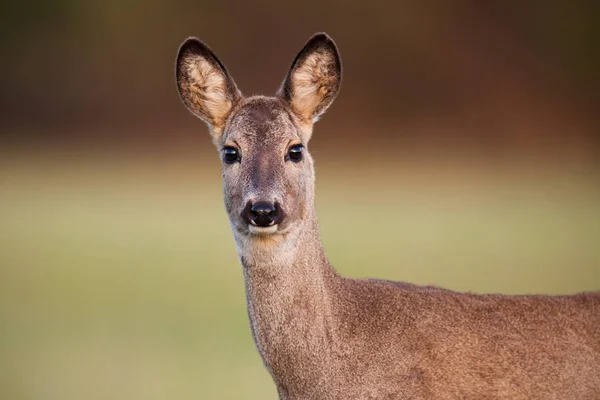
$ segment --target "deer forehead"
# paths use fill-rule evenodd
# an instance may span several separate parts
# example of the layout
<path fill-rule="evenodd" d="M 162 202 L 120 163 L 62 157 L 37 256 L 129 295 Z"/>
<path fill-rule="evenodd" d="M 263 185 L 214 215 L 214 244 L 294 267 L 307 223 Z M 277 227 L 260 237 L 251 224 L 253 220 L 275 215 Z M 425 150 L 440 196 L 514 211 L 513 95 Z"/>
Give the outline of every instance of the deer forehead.
<path fill-rule="evenodd" d="M 301 142 L 300 131 L 290 109 L 278 98 L 260 97 L 252 97 L 243 102 L 232 114 L 226 127 L 223 137 L 223 143 L 235 142 L 242 146 L 257 145 L 275 147 L 287 145 L 290 141 Z"/>

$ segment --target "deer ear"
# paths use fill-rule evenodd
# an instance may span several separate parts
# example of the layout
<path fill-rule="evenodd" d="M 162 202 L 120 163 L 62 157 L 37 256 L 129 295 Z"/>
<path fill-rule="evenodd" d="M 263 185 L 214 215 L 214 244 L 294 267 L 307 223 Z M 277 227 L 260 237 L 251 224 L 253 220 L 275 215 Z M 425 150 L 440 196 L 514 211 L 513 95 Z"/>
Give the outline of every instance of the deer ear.
<path fill-rule="evenodd" d="M 196 38 L 188 38 L 179 48 L 176 63 L 176 79 L 180 97 L 189 111 L 206 122 L 212 129 L 212 135 L 216 140 L 221 133 L 226 120 L 232 109 L 242 96 L 223 64 L 218 59 L 208 46 Z"/>
<path fill-rule="evenodd" d="M 312 37 L 296 57 L 278 93 L 279 96 L 289 103 L 292 109 L 305 123 L 309 124 L 316 121 L 320 115 L 324 113 L 338 94 L 341 83 L 341 60 L 335 43 L 329 36 L 320 32 Z"/>

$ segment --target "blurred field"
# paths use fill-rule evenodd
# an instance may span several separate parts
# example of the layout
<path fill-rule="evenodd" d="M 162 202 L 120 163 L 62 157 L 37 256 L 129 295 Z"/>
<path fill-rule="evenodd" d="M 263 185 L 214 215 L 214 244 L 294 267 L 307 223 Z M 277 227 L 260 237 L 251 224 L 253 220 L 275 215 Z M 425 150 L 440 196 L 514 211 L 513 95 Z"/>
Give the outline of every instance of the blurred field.
<path fill-rule="evenodd" d="M 220 173 L 216 154 L 199 161 L 190 157 L 172 158 L 58 154 L 41 156 L 9 154 L 0 157 L 0 399 L 12 399 L 275 399 L 277 394 L 252 342 L 248 326 L 242 276 L 221 198 Z M 384 166 L 359 159 L 351 163 L 321 163 L 317 155 L 317 204 L 326 249 L 332 263 L 342 274 L 386 278 L 481 292 L 525 293 L 530 292 L 563 293 L 600 288 L 600 200 L 597 176 L 535 172 L 432 166 L 417 169 L 408 162 Z"/>
<path fill-rule="evenodd" d="M 252 342 L 246 312 L 242 274 L 222 202 L 219 164 L 204 126 L 184 109 L 176 92 L 173 67 L 178 46 L 187 36 L 197 36 L 212 47 L 245 94 L 273 93 L 302 45 L 316 32 L 325 31 L 337 41 L 343 60 L 344 78 L 340 95 L 319 125 L 310 146 L 317 165 L 317 204 L 325 247 L 332 263 L 344 275 L 386 278 L 481 292 L 528 293 L 567 293 L 600 288 L 600 51 L 600 3 L 585 0 L 532 2 L 450 2 L 441 0 L 372 2 L 307 1 L 297 2 L 219 0 L 85 1 L 5 1 L 1 10 L 0 49 L 5 58 L 0 75 L 0 400 L 276 399 L 276 392 Z"/>

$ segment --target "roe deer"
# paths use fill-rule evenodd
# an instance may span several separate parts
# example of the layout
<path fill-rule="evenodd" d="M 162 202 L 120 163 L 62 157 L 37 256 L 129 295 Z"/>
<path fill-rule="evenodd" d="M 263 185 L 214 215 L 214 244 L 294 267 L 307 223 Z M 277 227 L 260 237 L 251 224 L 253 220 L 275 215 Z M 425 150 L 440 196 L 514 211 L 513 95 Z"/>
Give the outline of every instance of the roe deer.
<path fill-rule="evenodd" d="M 176 62 L 176 78 L 180 97 L 189 111 L 206 122 L 221 157 L 225 204 L 244 274 L 251 331 L 260 354 L 283 399 L 600 399 L 600 292 L 563 296 L 523 295 L 478 295 L 391 281 L 343 278 L 330 266 L 322 247 L 314 206 L 315 178 L 313 161 L 307 147 L 315 120 L 325 112 L 337 95 L 341 84 L 341 61 L 334 41 L 325 34 L 317 34 L 300 50 L 275 97 L 243 96 L 222 63 L 204 43 L 191 37 L 181 45 Z"/>

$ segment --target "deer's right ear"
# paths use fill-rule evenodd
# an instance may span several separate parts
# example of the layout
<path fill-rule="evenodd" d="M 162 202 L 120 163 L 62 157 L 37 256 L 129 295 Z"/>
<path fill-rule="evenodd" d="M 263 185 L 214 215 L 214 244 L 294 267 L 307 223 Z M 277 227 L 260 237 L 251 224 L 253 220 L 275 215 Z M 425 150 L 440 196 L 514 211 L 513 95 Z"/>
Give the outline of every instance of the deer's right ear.
<path fill-rule="evenodd" d="M 179 48 L 176 63 L 176 77 L 179 94 L 183 102 L 189 111 L 206 122 L 211 128 L 214 140 L 219 138 L 226 120 L 232 109 L 242 96 L 226 69 L 211 50 L 202 42 L 196 38 L 188 38 Z"/>

